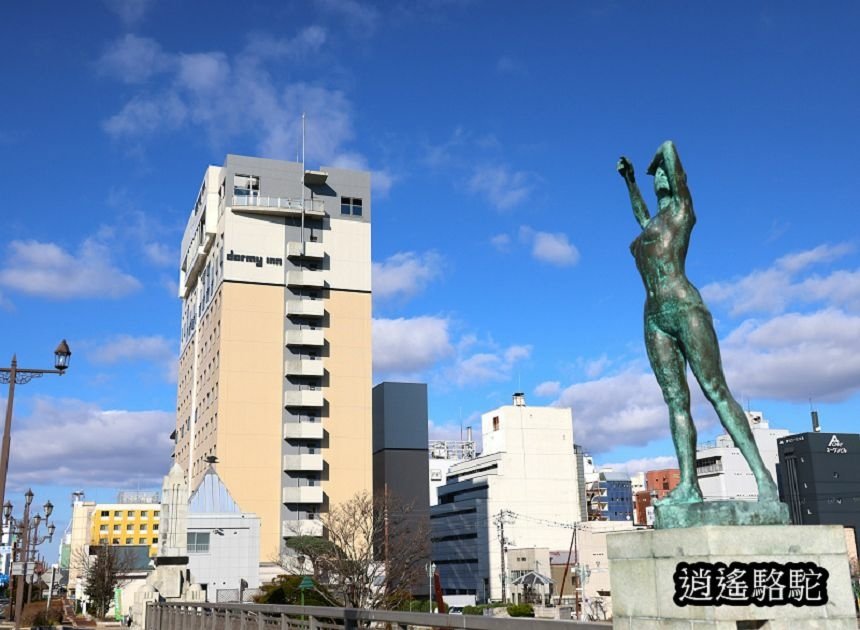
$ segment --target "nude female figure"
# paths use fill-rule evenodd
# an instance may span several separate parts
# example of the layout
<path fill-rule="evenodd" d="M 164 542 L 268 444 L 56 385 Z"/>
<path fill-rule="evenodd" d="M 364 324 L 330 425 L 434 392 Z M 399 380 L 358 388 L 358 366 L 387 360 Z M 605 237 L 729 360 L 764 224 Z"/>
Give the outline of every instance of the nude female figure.
<path fill-rule="evenodd" d="M 660 146 L 647 171 L 652 176 L 659 207 L 656 216 L 651 216 L 635 181 L 633 165 L 627 157 L 620 158 L 616 168 L 627 184 L 634 215 L 643 230 L 630 246 L 647 293 L 644 313 L 645 343 L 650 362 L 670 413 L 670 427 L 679 462 L 681 477 L 680 485 L 658 504 L 692 503 L 703 501 L 696 474 L 696 430 L 691 418 L 689 389 L 686 374 L 687 363 L 726 430 L 747 461 L 757 482 L 759 501 L 777 500 L 777 488 L 761 458 L 744 412 L 729 390 L 723 371 L 718 343 L 711 316 L 698 291 L 686 277 L 685 262 L 692 230 L 696 220 L 685 174 L 673 142 L 667 141 Z"/>

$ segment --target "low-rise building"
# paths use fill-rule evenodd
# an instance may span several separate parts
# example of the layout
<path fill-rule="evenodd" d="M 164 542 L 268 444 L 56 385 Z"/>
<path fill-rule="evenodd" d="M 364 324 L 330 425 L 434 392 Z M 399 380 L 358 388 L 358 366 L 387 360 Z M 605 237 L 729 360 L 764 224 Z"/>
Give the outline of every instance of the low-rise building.
<path fill-rule="evenodd" d="M 633 499 L 630 479 L 626 474 L 607 470 L 598 472 L 597 480 L 591 483 L 588 489 L 589 499 L 589 520 L 608 521 L 633 521 Z"/>
<path fill-rule="evenodd" d="M 728 434 L 724 434 L 717 437 L 715 441 L 697 446 L 696 462 L 697 474 L 703 496 L 706 501 L 725 500 L 757 500 L 758 496 L 757 484 L 747 462 Z M 755 443 L 766 467 L 775 480 L 778 459 L 777 441 L 789 434 L 787 430 L 770 428 L 760 411 L 745 412 Z"/>

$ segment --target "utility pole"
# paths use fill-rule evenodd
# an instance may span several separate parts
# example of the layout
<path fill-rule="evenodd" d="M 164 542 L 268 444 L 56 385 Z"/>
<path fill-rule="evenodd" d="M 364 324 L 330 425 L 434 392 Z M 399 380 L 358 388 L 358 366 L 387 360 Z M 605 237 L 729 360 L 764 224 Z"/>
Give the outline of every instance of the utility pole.
<path fill-rule="evenodd" d="M 505 510 L 501 510 L 498 515 L 494 520 L 498 530 L 498 535 L 500 546 L 501 576 L 502 598 L 502 602 L 506 603 L 507 599 L 506 586 L 506 540 L 504 531 L 504 527 L 508 514 Z"/>

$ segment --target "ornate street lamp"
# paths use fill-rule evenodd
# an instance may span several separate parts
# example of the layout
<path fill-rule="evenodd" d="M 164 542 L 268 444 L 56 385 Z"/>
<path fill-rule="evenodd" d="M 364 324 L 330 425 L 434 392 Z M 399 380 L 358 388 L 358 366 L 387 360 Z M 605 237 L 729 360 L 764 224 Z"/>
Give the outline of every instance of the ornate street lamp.
<path fill-rule="evenodd" d="M 68 344 L 64 338 L 57 347 L 55 351 L 55 366 L 56 370 L 62 373 L 68 368 L 70 360 L 71 354 Z"/>

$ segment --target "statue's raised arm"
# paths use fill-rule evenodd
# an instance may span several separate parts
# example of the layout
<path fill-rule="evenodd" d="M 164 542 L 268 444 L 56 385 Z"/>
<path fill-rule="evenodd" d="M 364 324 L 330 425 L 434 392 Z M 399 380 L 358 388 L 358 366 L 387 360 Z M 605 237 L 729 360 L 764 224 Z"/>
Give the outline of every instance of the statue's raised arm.
<path fill-rule="evenodd" d="M 687 185 L 687 179 L 676 148 L 670 139 L 661 144 L 657 151 L 648 168 L 647 173 L 655 177 L 659 176 L 658 169 L 663 171 L 667 179 L 671 198 L 680 205 L 676 210 L 686 211 L 692 214 L 693 208 L 691 195 Z"/>

